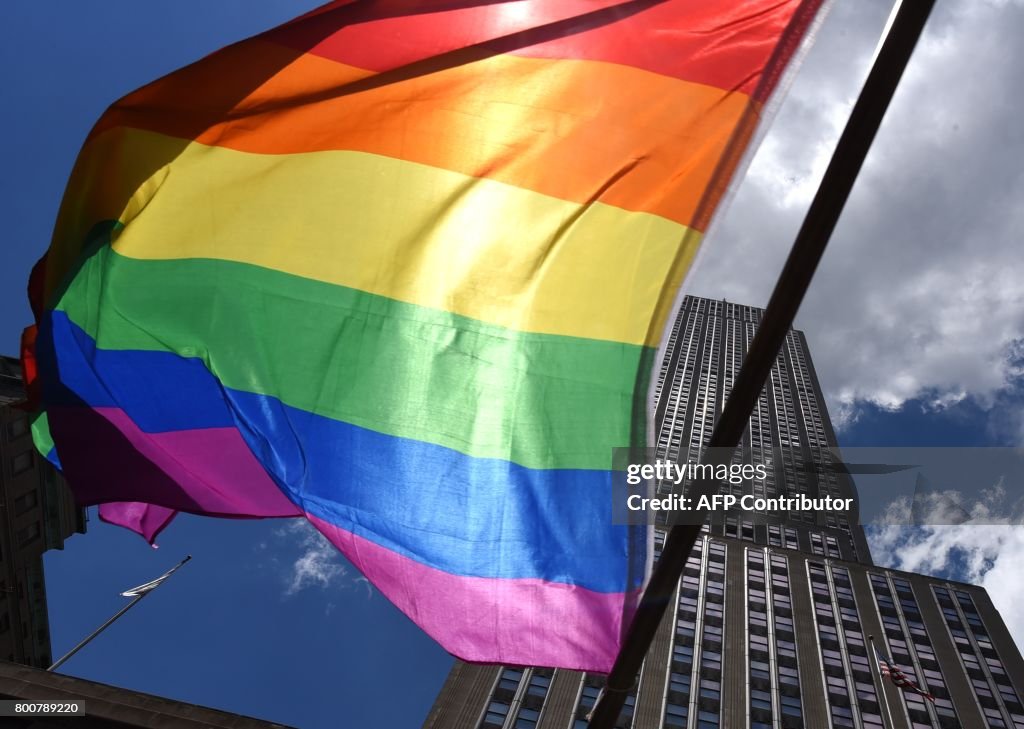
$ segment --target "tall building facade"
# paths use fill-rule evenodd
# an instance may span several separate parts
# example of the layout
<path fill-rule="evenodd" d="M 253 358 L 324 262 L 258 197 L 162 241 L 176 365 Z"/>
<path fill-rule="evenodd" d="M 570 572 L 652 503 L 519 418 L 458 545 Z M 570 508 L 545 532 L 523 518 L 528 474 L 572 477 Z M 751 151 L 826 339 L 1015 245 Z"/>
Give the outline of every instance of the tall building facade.
<path fill-rule="evenodd" d="M 718 415 L 724 407 L 761 319 L 763 309 L 701 298 L 686 297 L 671 331 L 654 390 L 658 439 L 655 444 L 655 456 L 678 463 L 695 462 L 709 442 Z M 749 419 L 740 448 L 733 460 L 772 465 L 765 480 L 730 486 L 737 495 L 743 492 L 766 498 L 805 496 L 809 498 L 833 497 L 857 500 L 854 484 L 848 476 L 833 467 L 833 453 L 837 443 L 803 333 L 791 329 L 773 365 L 770 376 Z M 850 512 L 749 512 L 711 524 L 710 533 L 771 546 L 783 546 L 808 553 L 871 564 L 870 551 L 854 507 Z"/>
<path fill-rule="evenodd" d="M 10 405 L 25 398 L 19 362 L 14 358 L 0 356 L 0 658 L 46 669 L 52 662 L 48 614 L 42 556 L 48 549 L 63 549 L 64 542 L 73 532 L 85 533 L 85 511 L 75 505 L 70 492 L 60 475 L 46 460 L 39 457 L 33 445 L 28 418 L 24 412 Z"/>
<path fill-rule="evenodd" d="M 746 513 L 704 526 L 616 726 L 622 729 L 1024 729 L 1024 660 L 985 590 L 975 586 L 875 566 L 854 509 L 849 513 Z M 655 387 L 658 456 L 677 462 L 692 461 L 708 441 L 764 311 L 758 308 L 687 296 L 676 319 Z M 765 459 L 774 464 L 767 479 L 743 486 L 762 496 L 857 497 L 853 483 L 830 463 L 836 440 L 803 333 L 791 330 L 752 415 L 737 459 Z M 423 727 L 430 729 L 582 729 L 603 685 L 603 676 L 574 671 L 512 666 L 483 666 L 456 662 Z M 934 696 L 934 702 L 878 679 L 869 638 L 910 678 Z M 665 533 L 655 529 L 656 557 Z"/>

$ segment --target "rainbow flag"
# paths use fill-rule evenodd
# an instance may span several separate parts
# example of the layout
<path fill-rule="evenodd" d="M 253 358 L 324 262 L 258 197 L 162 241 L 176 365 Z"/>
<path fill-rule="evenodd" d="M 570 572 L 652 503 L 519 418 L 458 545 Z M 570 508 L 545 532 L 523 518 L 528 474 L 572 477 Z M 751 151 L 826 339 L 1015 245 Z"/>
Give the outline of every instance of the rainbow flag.
<path fill-rule="evenodd" d="M 102 516 L 153 539 L 178 511 L 233 517 L 306 517 L 388 597 L 449 651 L 466 660 L 608 670 L 650 569 L 649 530 L 611 524 L 611 449 L 647 443 L 647 389 L 661 334 L 710 217 L 744 154 L 770 95 L 819 10 L 819 0 L 520 0 L 504 2 L 335 2 L 153 82 L 112 105 L 89 134 L 71 176 L 49 251 L 32 278 L 38 328 L 26 334 L 25 363 L 38 406 L 35 442 L 64 472 L 82 504 L 104 504 Z"/>

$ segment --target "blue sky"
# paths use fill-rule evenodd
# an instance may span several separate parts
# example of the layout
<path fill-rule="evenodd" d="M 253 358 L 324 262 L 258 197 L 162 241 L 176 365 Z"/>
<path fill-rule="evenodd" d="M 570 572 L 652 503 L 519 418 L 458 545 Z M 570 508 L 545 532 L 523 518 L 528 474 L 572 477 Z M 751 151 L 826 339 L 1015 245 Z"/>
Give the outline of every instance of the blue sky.
<path fill-rule="evenodd" d="M 800 317 L 845 445 L 1018 445 L 1024 389 L 1005 349 L 1024 335 L 1020 291 L 1000 278 L 1024 279 L 1007 232 L 990 227 L 1000 215 L 1015 219 L 1020 183 L 997 175 L 1007 145 L 1019 143 L 1015 110 L 946 95 L 929 106 L 935 123 L 909 145 L 902 127 L 928 89 L 929 67 L 952 79 L 965 58 L 1012 50 L 1020 14 L 981 0 L 942 8 L 896 102 Z M 345 562 L 300 531 L 275 521 L 226 521 L 180 516 L 153 550 L 133 534 L 100 523 L 92 510 L 88 535 L 70 540 L 65 551 L 45 558 L 54 650 L 58 656 L 124 604 L 118 592 L 153 578 L 190 552 L 195 560 L 62 669 L 71 674 L 303 727 L 355 726 L 418 727 L 451 665 L 451 658 L 365 584 Z M 29 269 L 45 248 L 67 176 L 88 128 L 113 99 L 214 49 L 292 17 L 317 2 L 293 0 L 59 1 L 7 0 L 0 35 L 2 185 L 6 244 L 0 274 L 0 351 L 14 354 L 29 313 L 23 292 Z M 710 253 L 695 272 L 694 292 L 762 305 L 864 71 L 885 16 L 884 9 L 850 4 L 833 12 L 724 222 L 709 238 Z M 987 249 L 990 269 L 978 271 L 956 257 L 972 244 Z M 935 144 L 971 190 L 952 188 L 933 148 Z M 985 196 L 986 218 L 971 219 L 970 194 Z M 964 88 L 971 93 L 1000 78 L 994 73 Z M 989 40 L 972 51 L 972 29 Z M 992 172 L 1001 188 L 986 188 L 982 177 Z M 1016 59 L 999 58 L 1011 79 Z M 992 32 L 1008 34 L 1005 44 L 991 38 Z M 919 178 L 902 179 L 905 170 L 918 170 Z M 970 159 L 984 163 L 975 175 Z M 904 319 L 894 323 L 886 306 Z"/>

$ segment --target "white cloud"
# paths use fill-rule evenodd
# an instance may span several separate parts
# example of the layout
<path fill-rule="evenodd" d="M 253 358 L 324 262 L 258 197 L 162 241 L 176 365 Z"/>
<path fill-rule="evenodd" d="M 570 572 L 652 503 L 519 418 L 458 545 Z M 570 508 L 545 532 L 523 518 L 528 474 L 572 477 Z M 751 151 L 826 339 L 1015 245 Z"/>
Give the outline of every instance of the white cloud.
<path fill-rule="evenodd" d="M 902 82 L 799 315 L 796 325 L 805 330 L 829 404 L 840 425 L 855 418 L 859 402 L 896 410 L 909 399 L 921 398 L 941 408 L 967 396 L 987 407 L 1006 389 L 1014 375 L 1008 351 L 1024 334 L 1024 262 L 1019 232 L 1024 229 L 1024 126 L 1020 125 L 1019 97 L 1011 92 L 1024 69 L 1024 47 L 1015 41 L 1024 31 L 1024 3 L 961 0 L 939 4 Z M 708 245 L 689 283 L 693 293 L 763 306 L 860 87 L 888 10 L 888 3 L 836 3 L 735 198 L 708 236 Z"/>
<path fill-rule="evenodd" d="M 328 592 L 349 589 L 365 585 L 368 598 L 372 597 L 373 589 L 366 578 L 359 576 L 350 577 L 350 569 L 337 549 L 305 519 L 290 519 L 273 531 L 272 543 L 262 542 L 256 547 L 261 554 L 269 554 L 270 564 L 276 569 L 281 569 L 282 563 L 286 564 L 283 575 L 284 597 L 293 596 L 304 590 L 317 589 Z M 326 602 L 325 611 L 329 614 L 337 605 L 332 602 Z"/>
<path fill-rule="evenodd" d="M 985 587 L 1018 645 L 1024 645 L 1024 604 L 1019 597 L 1019 575 L 1024 553 L 1024 526 L 1020 526 L 1024 512 L 1020 498 L 1014 504 L 999 485 L 983 492 L 980 500 L 961 509 L 954 507 L 959 498 L 950 492 L 930 493 L 923 507 L 923 526 L 908 527 L 912 520 L 910 502 L 904 498 L 894 501 L 879 524 L 867 529 L 872 553 L 879 564 L 905 571 L 944 576 Z M 939 526 L 933 522 L 954 522 Z"/>
<path fill-rule="evenodd" d="M 304 519 L 293 519 L 277 530 L 278 535 L 297 545 L 302 553 L 291 564 L 291 569 L 285 594 L 293 595 L 304 589 L 315 587 L 327 589 L 346 575 L 347 571 L 335 547 Z"/>

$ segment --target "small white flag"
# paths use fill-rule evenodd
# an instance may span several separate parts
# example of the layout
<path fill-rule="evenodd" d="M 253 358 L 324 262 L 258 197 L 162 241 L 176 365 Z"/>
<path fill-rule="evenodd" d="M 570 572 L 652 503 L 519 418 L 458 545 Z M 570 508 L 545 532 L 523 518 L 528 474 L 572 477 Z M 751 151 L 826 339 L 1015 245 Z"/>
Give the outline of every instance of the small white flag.
<path fill-rule="evenodd" d="M 153 590 L 170 577 L 174 572 L 191 559 L 190 555 L 159 577 L 151 581 L 130 589 L 120 594 L 125 597 L 138 597 L 147 593 Z"/>

